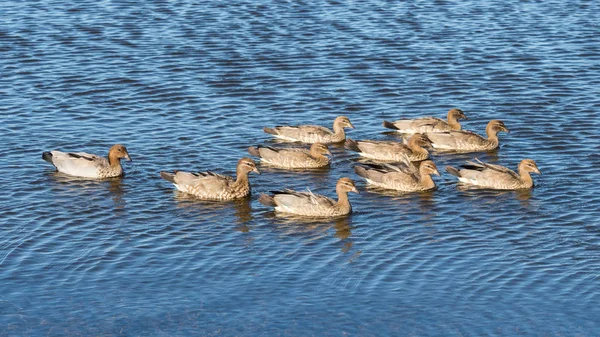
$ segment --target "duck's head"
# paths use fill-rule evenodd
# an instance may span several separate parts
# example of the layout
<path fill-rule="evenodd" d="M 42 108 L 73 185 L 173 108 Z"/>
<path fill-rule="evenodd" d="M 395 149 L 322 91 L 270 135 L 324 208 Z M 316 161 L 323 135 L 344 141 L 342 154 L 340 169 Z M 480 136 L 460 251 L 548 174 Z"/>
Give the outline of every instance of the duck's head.
<path fill-rule="evenodd" d="M 348 117 L 344 116 L 338 116 L 334 121 L 334 125 L 344 128 L 349 128 L 353 129 L 355 128 L 351 122 L 350 121 Z"/>
<path fill-rule="evenodd" d="M 420 171 L 422 174 L 426 174 L 430 175 L 433 174 L 439 176 L 440 176 L 440 174 L 434 162 L 430 160 L 426 160 L 421 163 L 420 167 Z"/>
<path fill-rule="evenodd" d="M 409 140 L 409 144 L 410 143 L 417 145 L 421 147 L 432 147 L 432 142 L 427 135 L 419 133 L 415 133 Z"/>
<path fill-rule="evenodd" d="M 322 143 L 318 143 L 318 142 L 312 144 L 310 150 L 313 155 L 327 155 L 332 156 L 332 154 L 329 149 L 328 146 Z"/>
<path fill-rule="evenodd" d="M 112 146 L 109 150 L 109 158 L 112 158 L 120 160 L 121 159 L 125 159 L 129 161 L 131 161 L 132 160 L 125 146 L 120 144 L 117 144 Z"/>
<path fill-rule="evenodd" d="M 450 119 L 451 117 L 457 120 L 463 119 L 464 120 L 468 120 L 467 116 L 466 116 L 462 110 L 457 108 L 452 108 L 454 109 L 450 109 L 448 113 L 448 118 Z"/>
<path fill-rule="evenodd" d="M 530 159 L 524 159 L 520 162 L 519 167 L 520 171 L 537 173 L 541 175 L 541 173 L 534 160 Z"/>
<path fill-rule="evenodd" d="M 507 132 L 507 133 L 511 132 L 509 130 L 502 121 L 498 120 L 493 120 L 488 123 L 488 124 L 486 128 L 487 131 L 496 134 L 501 131 Z"/>
<path fill-rule="evenodd" d="M 344 192 L 348 193 L 349 192 L 353 192 L 359 194 L 359 192 L 356 187 L 355 183 L 352 179 L 345 177 L 339 179 L 336 186 L 336 190 L 341 191 L 339 192 Z"/>
<path fill-rule="evenodd" d="M 260 174 L 260 172 L 256 166 L 256 164 L 252 159 L 247 157 L 243 157 L 238 161 L 237 168 L 238 174 L 243 173 L 256 172 L 254 173 Z"/>

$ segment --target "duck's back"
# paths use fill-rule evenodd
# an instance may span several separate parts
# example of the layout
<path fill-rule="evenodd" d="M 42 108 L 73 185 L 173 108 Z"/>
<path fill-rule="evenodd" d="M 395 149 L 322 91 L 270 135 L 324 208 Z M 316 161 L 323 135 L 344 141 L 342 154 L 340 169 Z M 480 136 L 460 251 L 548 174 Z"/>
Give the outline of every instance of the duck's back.
<path fill-rule="evenodd" d="M 450 131 L 454 129 L 445 121 L 441 119 L 434 117 L 423 117 L 415 119 L 403 119 L 392 122 L 392 123 L 398 131 L 398 132 L 410 134 L 415 133 L 440 132 Z"/>
<path fill-rule="evenodd" d="M 431 133 L 427 133 L 427 137 L 432 141 L 432 146 L 438 150 L 473 151 L 493 149 L 495 146 L 487 139 L 473 132 L 467 131 L 447 131 L 449 132 Z"/>
<path fill-rule="evenodd" d="M 308 192 L 299 192 L 291 190 L 283 190 L 274 194 L 273 198 L 276 204 L 275 209 L 280 212 L 308 216 L 329 216 L 334 215 L 335 209 L 336 201 L 328 197 Z"/>
<path fill-rule="evenodd" d="M 96 155 L 81 152 L 73 153 L 67 153 L 59 151 L 50 151 L 50 157 L 45 152 L 44 159 L 52 163 L 56 167 L 59 172 L 75 176 L 90 178 L 102 178 L 106 176 L 110 176 L 107 171 L 110 167 L 107 159 Z"/>
<path fill-rule="evenodd" d="M 306 143 L 313 143 L 317 142 L 330 143 L 334 134 L 333 132 L 325 127 L 316 125 L 301 125 L 299 126 L 278 126 L 272 129 L 268 128 L 265 128 L 265 132 L 272 134 L 276 137 L 284 140 L 293 141 L 300 141 Z"/>
<path fill-rule="evenodd" d="M 294 148 L 290 149 L 278 149 L 266 147 L 260 147 L 258 150 L 262 161 L 271 165 L 283 168 L 314 168 L 326 166 L 330 163 L 324 156 L 322 161 L 312 157 L 307 149 Z"/>
<path fill-rule="evenodd" d="M 175 185 L 180 191 L 192 194 L 202 199 L 219 200 L 228 200 L 246 196 L 249 192 L 249 188 L 234 189 L 234 185 L 235 181 L 232 177 L 221 175 L 210 171 L 206 172 L 193 173 L 180 171 L 175 174 Z"/>

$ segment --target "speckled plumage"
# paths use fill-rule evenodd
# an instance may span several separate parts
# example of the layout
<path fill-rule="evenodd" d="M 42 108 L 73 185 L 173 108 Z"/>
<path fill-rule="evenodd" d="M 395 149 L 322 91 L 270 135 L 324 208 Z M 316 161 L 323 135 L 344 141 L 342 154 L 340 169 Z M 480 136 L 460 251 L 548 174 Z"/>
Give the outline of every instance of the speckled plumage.
<path fill-rule="evenodd" d="M 325 127 L 313 125 L 287 126 L 277 126 L 273 128 L 263 128 L 264 132 L 271 134 L 277 138 L 288 141 L 297 141 L 307 143 L 318 143 L 328 144 L 342 142 L 346 139 L 344 128 L 354 128 L 349 119 L 344 116 L 339 116 L 334 120 L 333 127 L 333 132 Z"/>
<path fill-rule="evenodd" d="M 172 182 L 179 191 L 191 194 L 201 199 L 208 200 L 222 200 L 220 201 L 232 200 L 246 197 L 251 193 L 251 189 L 248 177 L 248 172 L 253 172 L 260 174 L 251 158 L 243 158 L 238 161 L 236 172 L 236 180 L 232 177 L 218 174 L 210 171 L 196 173 L 177 171 L 171 173 L 163 171 L 159 174 L 166 180 Z"/>
<path fill-rule="evenodd" d="M 107 158 L 96 155 L 82 152 L 71 152 L 51 151 L 42 153 L 42 158 L 56 167 L 57 171 L 70 175 L 79 177 L 99 179 L 118 177 L 124 174 L 120 161 L 120 159 L 126 159 L 132 161 L 125 146 L 117 144 L 110 147 Z"/>
<path fill-rule="evenodd" d="M 321 143 L 315 143 L 311 145 L 310 149 L 298 148 L 277 148 L 261 146 L 252 147 L 248 148 L 248 152 L 252 155 L 261 158 L 261 162 L 268 164 L 275 167 L 287 169 L 297 169 L 318 168 L 327 167 L 330 163 L 330 159 L 324 155 L 331 155 L 331 153 L 327 147 L 327 146 Z"/>
<path fill-rule="evenodd" d="M 406 162 L 395 165 L 385 164 L 380 165 L 376 164 L 359 165 L 355 166 L 355 172 L 360 176 L 366 179 L 367 183 L 380 187 L 400 191 L 409 192 L 424 191 L 434 189 L 436 185 L 432 179 L 431 174 L 440 175 L 435 165 L 430 159 L 422 162 L 418 170 L 412 163 Z"/>

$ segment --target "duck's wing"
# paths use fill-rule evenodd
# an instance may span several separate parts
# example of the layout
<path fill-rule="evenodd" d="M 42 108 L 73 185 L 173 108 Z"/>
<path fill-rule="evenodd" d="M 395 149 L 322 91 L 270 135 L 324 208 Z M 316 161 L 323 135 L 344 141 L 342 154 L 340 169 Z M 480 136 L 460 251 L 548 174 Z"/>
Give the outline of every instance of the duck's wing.
<path fill-rule="evenodd" d="M 448 131 L 452 130 L 449 124 L 445 121 L 435 117 L 423 117 L 415 119 L 399 119 L 390 123 L 400 132 L 407 133 L 415 133 L 438 132 Z"/>
<path fill-rule="evenodd" d="M 484 175 L 498 179 L 515 179 L 519 180 L 520 176 L 514 171 L 504 166 L 487 163 L 481 161 L 477 158 L 475 158 L 475 161 L 467 161 L 466 165 L 463 165 L 463 168 L 469 170 L 473 170 L 484 173 Z"/>
<path fill-rule="evenodd" d="M 387 165 L 389 164 L 375 165 L 371 165 L 364 166 L 355 166 L 355 172 L 360 176 L 366 179 L 368 183 L 381 187 L 391 189 L 405 191 L 411 191 L 418 190 L 420 185 L 420 177 L 413 167 L 411 167 L 404 165 Z"/>
<path fill-rule="evenodd" d="M 288 189 L 285 189 L 280 191 L 273 191 L 273 197 L 277 205 L 291 210 L 308 209 L 312 209 L 316 207 L 333 207 L 336 203 L 336 201 L 328 197 L 310 192 L 311 191 L 304 192 L 300 192 Z"/>
<path fill-rule="evenodd" d="M 406 177 L 411 180 L 418 179 L 418 169 L 412 163 L 408 162 L 409 163 L 402 162 L 394 165 L 385 163 L 368 163 L 364 165 L 359 165 L 355 166 L 355 172 L 360 176 L 366 179 L 376 182 L 383 182 L 389 178 L 387 177 Z"/>
<path fill-rule="evenodd" d="M 304 149 L 297 148 L 281 149 L 269 147 L 259 147 L 260 157 L 264 159 L 268 162 L 275 163 L 282 163 L 291 161 L 296 162 L 300 162 L 311 158 L 308 150 Z"/>
<path fill-rule="evenodd" d="M 394 160 L 402 154 L 410 154 L 412 152 L 408 146 L 400 142 L 367 140 L 356 140 L 347 139 L 345 145 L 349 149 L 367 157 L 371 157 L 377 159 L 390 160 Z"/>
<path fill-rule="evenodd" d="M 182 171 L 177 171 L 173 177 L 173 182 L 179 190 L 197 195 L 198 196 L 206 198 L 219 198 L 223 193 L 227 193 L 229 191 L 231 184 L 235 181 L 232 177 L 219 174 L 210 171 L 194 173 Z"/>
<path fill-rule="evenodd" d="M 327 137 L 333 135 L 333 132 L 327 128 L 322 126 L 312 125 L 301 125 L 297 126 L 277 126 L 273 128 L 263 128 L 266 133 L 272 134 L 280 138 L 287 139 L 295 140 L 302 139 L 314 139 L 316 141 L 324 137 Z"/>
<path fill-rule="evenodd" d="M 44 155 L 44 159 L 51 162 L 56 167 L 58 171 L 71 175 L 85 177 L 90 177 L 94 178 L 98 176 L 99 169 L 109 166 L 108 159 L 92 154 L 81 152 L 72 152 L 50 151 L 50 156 Z"/>
<path fill-rule="evenodd" d="M 485 147 L 488 145 L 488 140 L 473 132 L 467 131 L 450 131 L 446 132 L 440 132 L 428 133 L 426 134 L 432 142 L 432 146 L 436 149 L 445 150 L 473 150 Z"/>

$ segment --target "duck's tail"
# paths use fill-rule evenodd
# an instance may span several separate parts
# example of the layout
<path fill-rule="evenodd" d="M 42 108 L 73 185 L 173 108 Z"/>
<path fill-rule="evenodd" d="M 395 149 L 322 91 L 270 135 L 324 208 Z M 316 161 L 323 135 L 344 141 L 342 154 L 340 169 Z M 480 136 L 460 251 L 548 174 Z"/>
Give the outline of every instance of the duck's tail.
<path fill-rule="evenodd" d="M 266 194 L 261 194 L 258 199 L 258 201 L 262 204 L 266 206 L 270 206 L 275 207 L 276 205 L 276 204 L 273 197 Z"/>

